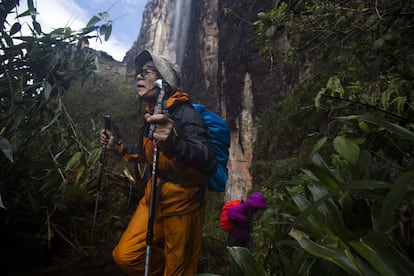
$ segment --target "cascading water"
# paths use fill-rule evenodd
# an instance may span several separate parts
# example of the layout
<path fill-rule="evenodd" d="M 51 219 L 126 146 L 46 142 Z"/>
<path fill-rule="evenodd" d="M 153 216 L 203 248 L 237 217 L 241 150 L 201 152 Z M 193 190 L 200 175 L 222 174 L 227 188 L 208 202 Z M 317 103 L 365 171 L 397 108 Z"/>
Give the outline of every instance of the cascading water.
<path fill-rule="evenodd" d="M 175 46 L 176 52 L 176 63 L 180 65 L 182 64 L 187 44 L 188 35 L 190 20 L 190 15 L 192 7 L 192 0 L 176 0 L 174 11 L 173 28 L 173 41 Z"/>

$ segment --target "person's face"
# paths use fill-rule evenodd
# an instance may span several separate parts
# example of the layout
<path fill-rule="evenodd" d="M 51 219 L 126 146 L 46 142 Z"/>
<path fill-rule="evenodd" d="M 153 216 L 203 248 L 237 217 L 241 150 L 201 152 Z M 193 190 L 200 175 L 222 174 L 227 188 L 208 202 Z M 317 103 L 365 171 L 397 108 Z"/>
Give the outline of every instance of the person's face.
<path fill-rule="evenodd" d="M 143 66 L 140 71 L 136 76 L 137 95 L 150 104 L 152 104 L 156 102 L 158 91 L 154 88 L 154 83 L 159 77 L 159 73 L 156 69 L 152 61 L 147 61 Z"/>

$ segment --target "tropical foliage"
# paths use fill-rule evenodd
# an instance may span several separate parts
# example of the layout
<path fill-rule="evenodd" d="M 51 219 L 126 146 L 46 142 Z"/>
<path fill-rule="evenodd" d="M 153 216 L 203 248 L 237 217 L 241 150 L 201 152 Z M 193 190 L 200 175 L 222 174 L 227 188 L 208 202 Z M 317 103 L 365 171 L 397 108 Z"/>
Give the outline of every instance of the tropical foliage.
<path fill-rule="evenodd" d="M 233 259 L 236 269 L 247 275 L 409 275 L 414 268 L 413 234 L 414 130 L 413 118 L 414 42 L 413 25 L 414 3 L 410 1 L 348 1 L 299 0 L 295 1 L 275 1 L 274 9 L 259 13 L 255 24 L 257 42 L 266 58 L 272 62 L 286 62 L 305 73 L 294 91 L 283 91 L 287 97 L 260 116 L 252 169 L 255 185 L 265 192 L 269 207 L 255 226 L 253 235 L 257 248 L 252 254 L 244 248 L 228 248 L 228 255 Z M 115 215 L 132 200 L 113 187 L 103 190 L 105 197 L 97 196 L 103 167 L 102 149 L 96 139 L 102 118 L 86 109 L 75 111 L 74 106 L 80 102 L 95 105 L 99 89 L 91 89 L 95 97 L 79 97 L 74 93 L 93 80 L 99 80 L 102 63 L 98 54 L 87 46 L 91 39 L 110 39 L 112 23 L 107 12 L 99 13 L 81 31 L 65 27 L 45 33 L 36 18 L 36 8 L 32 0 L 27 1 L 28 10 L 18 14 L 16 10 L 19 0 L 7 0 L 0 3 L 1 24 L 0 125 L 0 213 L 2 221 L 2 239 L 13 239 L 8 244 L 12 248 L 17 240 L 27 246 L 36 244 L 49 249 L 59 248 L 63 244 L 77 254 L 94 254 L 91 245 L 102 238 L 115 236 L 112 226 L 123 225 L 128 221 Z M 225 238 L 216 224 L 217 212 L 206 218 L 206 230 L 222 242 Z M 23 18 L 29 18 L 30 35 L 22 34 Z M 96 113 L 104 112 L 113 103 L 101 101 Z M 125 170 L 126 182 L 135 183 L 137 178 Z M 135 115 L 123 105 L 129 116 L 126 121 L 134 121 Z M 43 257 L 31 255 L 30 260 L 41 263 Z M 100 207 L 98 213 L 94 212 L 97 202 Z M 221 205 L 214 201 L 216 212 Z"/>
<path fill-rule="evenodd" d="M 93 17 L 85 27 L 79 30 L 73 30 L 68 26 L 45 33 L 37 19 L 37 11 L 33 0 L 27 0 L 27 11 L 17 12 L 19 0 L 7 0 L 0 3 L 1 24 L 0 53 L 1 64 L 0 75 L 0 160 L 0 201 L 2 225 L 2 238 L 13 247 L 17 244 L 34 244 L 38 246 L 51 249 L 53 244 L 64 244 L 76 252 L 86 252 L 91 240 L 91 229 L 100 163 L 101 147 L 97 145 L 98 130 L 92 129 L 93 139 L 85 137 L 76 126 L 65 104 L 68 88 L 75 83 L 82 83 L 95 78 L 100 69 L 99 53 L 88 47 L 90 40 L 109 40 L 112 28 L 112 23 L 107 12 L 100 13 Z M 109 203 L 114 208 L 127 200 L 116 194 Z M 46 260 L 40 255 L 30 257 L 41 263 Z M 25 33 L 24 27 L 28 27 L 29 33 Z M 110 222 L 109 216 L 103 224 Z M 104 231 L 100 231 L 104 235 L 109 235 Z M 9 250 L 6 246 L 2 250 Z"/>
<path fill-rule="evenodd" d="M 257 154 L 253 170 L 257 181 L 266 186 L 265 190 L 272 206 L 257 227 L 256 237 L 259 244 L 256 256 L 271 275 L 325 275 L 329 274 L 386 275 L 410 275 L 414 268 L 413 241 L 411 237 L 413 232 L 414 158 L 413 86 L 414 74 L 414 46 L 412 18 L 414 11 L 414 3 L 407 1 L 277 1 L 275 8 L 258 14 L 257 29 L 258 41 L 262 46 L 262 53 L 274 60 L 282 58 L 298 66 L 310 68 L 299 89 L 288 97 L 299 99 L 284 110 L 293 109 L 292 115 L 284 112 L 283 121 L 291 122 L 290 117 L 313 101 L 315 108 L 312 113 L 307 113 L 308 123 L 313 125 L 313 131 L 309 133 L 309 124 L 300 131 L 300 124 L 284 125 L 274 112 L 270 111 L 263 115 L 258 137 L 265 137 L 274 124 L 278 124 L 278 130 L 267 135 L 274 138 L 256 143 Z M 314 146 L 297 154 L 302 157 L 307 155 L 306 164 L 292 176 L 291 172 L 276 165 L 278 171 L 271 168 L 284 160 L 272 159 L 270 149 L 284 146 L 273 142 L 283 135 L 300 135 L 313 142 Z M 286 98 L 278 109 L 288 102 Z"/>

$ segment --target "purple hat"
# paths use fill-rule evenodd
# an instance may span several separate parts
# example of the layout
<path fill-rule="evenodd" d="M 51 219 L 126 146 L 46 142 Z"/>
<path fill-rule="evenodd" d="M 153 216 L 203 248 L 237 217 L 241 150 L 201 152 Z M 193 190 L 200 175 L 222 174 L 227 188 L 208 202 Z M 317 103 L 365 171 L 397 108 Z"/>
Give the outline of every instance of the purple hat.
<path fill-rule="evenodd" d="M 266 202 L 263 194 L 259 192 L 254 192 L 245 202 L 246 205 L 252 208 L 257 209 L 262 209 L 266 208 Z"/>
<path fill-rule="evenodd" d="M 227 211 L 227 215 L 228 217 L 231 221 L 242 222 L 247 220 L 247 217 L 245 213 L 245 206 L 242 204 L 238 205 L 237 205 L 230 207 Z"/>

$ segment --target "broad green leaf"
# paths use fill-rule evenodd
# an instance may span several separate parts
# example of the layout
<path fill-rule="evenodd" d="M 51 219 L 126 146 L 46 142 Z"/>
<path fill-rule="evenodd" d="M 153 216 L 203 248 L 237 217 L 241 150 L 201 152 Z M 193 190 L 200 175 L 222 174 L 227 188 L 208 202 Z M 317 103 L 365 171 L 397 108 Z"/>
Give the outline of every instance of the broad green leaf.
<path fill-rule="evenodd" d="M 85 170 L 86 169 L 84 165 L 83 164 L 79 166 L 77 166 L 76 170 L 77 168 L 77 171 L 75 179 L 75 183 L 78 184 L 81 178 L 84 174 Z"/>
<path fill-rule="evenodd" d="M 338 96 L 342 97 L 344 94 L 344 90 L 340 80 L 337 76 L 336 76 L 329 78 L 329 79 L 326 86 L 330 91 L 331 92 L 330 95 L 333 96 Z"/>
<path fill-rule="evenodd" d="M 243 273 L 244 276 L 265 276 L 267 275 L 264 269 L 260 263 L 253 258 L 253 257 L 247 248 L 241 247 L 227 247 L 229 253 L 236 263 L 237 265 Z"/>
<path fill-rule="evenodd" d="M 360 150 L 358 145 L 354 143 L 349 139 L 348 139 L 344 136 L 338 136 L 334 138 L 333 142 L 333 146 L 336 152 L 338 152 L 344 159 L 348 161 L 352 164 L 356 163 L 359 157 Z"/>
<path fill-rule="evenodd" d="M 276 32 L 276 27 L 277 26 L 274 25 L 270 26 L 268 29 L 267 27 L 266 33 L 266 37 L 271 38 L 273 38 Z"/>
<path fill-rule="evenodd" d="M 289 236 L 293 237 L 300 245 L 304 250 L 313 255 L 324 259 L 336 264 L 342 268 L 349 273 L 362 275 L 363 274 L 360 267 L 357 266 L 355 260 L 352 260 L 353 258 L 351 253 L 345 253 L 345 251 L 339 248 L 334 248 L 334 249 L 323 246 L 313 241 L 303 232 L 296 229 L 292 229 L 289 233 Z"/>
<path fill-rule="evenodd" d="M 36 32 L 36 33 L 40 35 L 42 33 L 41 26 L 37 21 L 33 21 L 33 25 L 34 29 Z"/>
<path fill-rule="evenodd" d="M 347 120 L 362 120 L 366 122 L 371 123 L 384 128 L 393 133 L 399 136 L 403 139 L 410 140 L 408 141 L 414 142 L 414 132 L 411 131 L 406 128 L 378 117 L 376 117 L 369 115 L 352 115 L 348 116 L 338 117 L 338 119 Z"/>
<path fill-rule="evenodd" d="M 326 143 L 327 139 L 327 137 L 324 137 L 320 139 L 315 145 L 312 150 L 311 155 L 312 156 L 317 152 L 318 152 L 321 147 Z"/>
<path fill-rule="evenodd" d="M 64 32 L 65 28 L 64 28 L 60 27 L 62 28 L 57 28 L 50 32 L 51 36 L 53 33 L 53 35 L 57 35 L 57 37 L 60 37 Z"/>
<path fill-rule="evenodd" d="M 110 26 L 109 24 L 105 33 L 104 40 L 107 41 L 108 41 L 111 35 L 112 31 L 112 24 L 110 24 Z"/>
<path fill-rule="evenodd" d="M 10 35 L 4 34 L 3 36 L 2 34 L 2 39 L 3 37 L 6 42 L 8 46 L 9 47 L 13 47 L 14 45 L 14 43 L 12 37 Z M 5 48 L 3 49 L 7 50 L 9 49 Z"/>
<path fill-rule="evenodd" d="M 306 251 L 304 250 L 299 250 L 297 255 L 291 261 L 287 270 L 286 275 L 308 275 L 310 267 L 307 263 L 307 261 L 311 255 Z M 302 270 L 307 270 L 305 271 Z"/>
<path fill-rule="evenodd" d="M 34 21 L 37 14 L 38 14 L 36 9 L 33 4 L 33 2 L 32 0 L 28 0 L 28 10 L 25 11 L 17 15 L 16 18 L 22 18 L 20 17 L 31 16 Z M 31 3 L 31 4 L 29 3 L 30 1 Z"/>
<path fill-rule="evenodd" d="M 107 25 L 101 25 L 99 29 L 99 33 L 102 37 L 106 32 L 107 30 Z"/>
<path fill-rule="evenodd" d="M 407 104 L 407 102 L 406 97 L 397 96 L 399 97 L 395 97 L 390 103 L 390 105 L 396 106 L 396 110 L 400 113 L 404 113 L 403 109 Z"/>
<path fill-rule="evenodd" d="M 322 88 L 315 97 L 314 100 L 314 104 L 317 110 L 319 110 L 320 106 L 320 100 L 323 94 L 325 94 L 326 90 L 325 88 Z"/>
<path fill-rule="evenodd" d="M 72 29 L 69 27 L 65 27 L 64 29 L 64 33 L 65 37 L 70 37 L 72 34 Z"/>
<path fill-rule="evenodd" d="M 349 248 L 343 241 L 349 240 L 353 238 L 347 228 L 345 227 L 342 216 L 332 198 L 340 191 L 339 188 L 333 190 L 328 193 L 326 189 L 319 185 L 313 185 L 308 187 L 313 197 L 314 202 L 310 202 L 301 195 L 293 194 L 291 195 L 292 199 L 301 211 L 293 223 L 293 227 L 299 225 L 304 229 L 315 239 L 320 240 L 332 241 L 337 244 L 339 244 L 341 248 Z"/>
<path fill-rule="evenodd" d="M 414 263 L 409 260 L 402 254 L 388 241 L 386 237 L 379 234 L 375 232 L 370 232 L 367 236 L 363 238 L 358 241 L 354 241 L 350 242 L 351 246 L 372 265 L 374 269 L 378 271 L 382 275 L 407 275 L 407 276 L 411 275 L 414 270 Z"/>
<path fill-rule="evenodd" d="M 10 30 L 10 36 L 11 36 L 15 34 L 21 30 L 21 24 L 19 22 L 15 22 L 17 23 L 14 23 Z"/>
<path fill-rule="evenodd" d="M 49 98 L 52 90 L 52 86 L 51 85 L 48 81 L 44 80 L 42 84 L 42 86 L 44 90 L 44 96 L 46 100 L 46 102 Z"/>
<path fill-rule="evenodd" d="M 82 33 L 84 34 L 88 34 L 93 31 L 96 30 L 96 27 L 92 25 L 92 26 L 82 28 Z M 85 36 L 85 38 L 93 38 L 96 36 L 92 36 L 88 35 L 89 36 Z"/>
<path fill-rule="evenodd" d="M 10 142 L 5 138 L 1 136 L 0 137 L 0 148 L 5 156 L 13 163 L 14 163 L 13 154 L 12 148 Z"/>
<path fill-rule="evenodd" d="M 27 0 L 27 4 L 29 9 L 31 10 L 35 9 L 34 5 L 33 0 Z"/>
<path fill-rule="evenodd" d="M 268 18 L 267 14 L 263 12 L 259 12 L 257 15 L 258 19 L 262 20 L 263 21 L 268 19 Z"/>
<path fill-rule="evenodd" d="M 105 21 L 108 21 L 109 19 L 109 13 L 105 11 L 105 12 L 98 13 L 99 17 Z"/>
<path fill-rule="evenodd" d="M 323 220 L 317 218 L 318 216 L 321 217 L 319 211 L 316 209 L 312 209 L 310 214 L 307 214 L 307 211 L 310 208 L 311 204 L 302 194 L 291 193 L 291 197 L 294 202 L 302 213 L 306 213 L 302 216 L 297 217 L 294 221 L 294 225 L 300 225 L 302 229 L 307 229 L 308 233 L 315 237 L 322 239 L 325 236 L 326 232 L 321 231 L 321 229 L 329 231 L 329 229 L 323 226 L 324 222 Z"/>
<path fill-rule="evenodd" d="M 381 97 L 380 99 L 381 105 L 384 110 L 388 110 L 390 103 L 391 95 L 394 94 L 394 89 L 390 87 L 389 86 L 386 90 L 381 93 Z"/>
<path fill-rule="evenodd" d="M 101 20 L 101 18 L 100 18 L 95 15 L 95 16 L 92 17 L 87 24 L 87 27 L 91 27 L 93 26 Z"/>
<path fill-rule="evenodd" d="M 327 169 L 329 168 L 327 164 L 323 158 L 319 153 L 315 153 L 312 157 L 311 159 L 313 164 L 314 164 L 319 167 Z"/>
<path fill-rule="evenodd" d="M 343 186 L 343 189 L 350 190 L 355 189 L 353 190 L 366 189 L 374 190 L 377 189 L 390 189 L 393 185 L 390 183 L 382 181 L 380 181 L 365 179 L 367 180 L 357 180 L 347 184 Z"/>
<path fill-rule="evenodd" d="M 381 218 L 380 229 L 385 232 L 389 230 L 392 226 L 394 221 L 394 213 L 400 204 L 410 185 L 414 184 L 414 170 L 411 170 L 400 175 L 393 185 L 392 189 L 390 191 L 385 198 L 382 204 L 381 211 Z"/>
<path fill-rule="evenodd" d="M 92 164 L 96 164 L 99 160 L 100 156 L 101 158 L 102 148 L 96 148 L 98 149 L 94 149 L 89 156 L 87 160 L 88 163 Z"/>
<path fill-rule="evenodd" d="M 364 123 L 366 122 L 360 121 L 358 123 L 359 128 L 365 133 L 366 133 L 366 134 L 371 132 L 370 128 L 369 128 L 368 124 Z"/>
<path fill-rule="evenodd" d="M 77 154 L 76 152 L 68 162 L 66 165 L 65 170 L 66 171 L 74 167 L 76 163 L 77 164 L 80 161 L 83 156 L 83 152 L 77 152 Z"/>
<path fill-rule="evenodd" d="M 340 184 L 338 180 L 330 171 L 330 170 L 313 165 L 309 165 L 308 168 L 317 179 L 319 179 L 322 184 L 329 190 L 331 190 L 339 187 L 341 185 Z"/>
<path fill-rule="evenodd" d="M 313 197 L 315 202 L 311 205 L 309 209 L 313 208 L 314 206 L 318 206 L 318 211 L 321 215 L 317 217 L 320 220 L 324 220 L 326 225 L 329 227 L 329 231 L 335 236 L 330 237 L 333 239 L 339 238 L 338 242 L 340 243 L 342 248 L 348 248 L 348 246 L 343 243 L 342 240 L 349 240 L 353 238 L 348 230 L 345 226 L 342 215 L 333 199 L 337 195 L 341 194 L 340 188 L 334 189 L 329 192 L 324 188 L 319 185 L 308 185 L 308 188 L 311 193 Z M 307 212 L 308 210 L 304 211 Z"/>
<path fill-rule="evenodd" d="M 382 48 L 385 42 L 386 41 L 382 38 L 377 39 L 374 43 L 373 46 L 373 48 L 376 50 L 378 50 Z"/>

